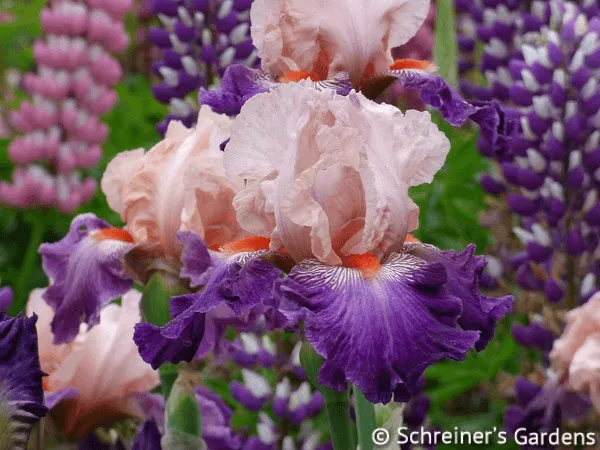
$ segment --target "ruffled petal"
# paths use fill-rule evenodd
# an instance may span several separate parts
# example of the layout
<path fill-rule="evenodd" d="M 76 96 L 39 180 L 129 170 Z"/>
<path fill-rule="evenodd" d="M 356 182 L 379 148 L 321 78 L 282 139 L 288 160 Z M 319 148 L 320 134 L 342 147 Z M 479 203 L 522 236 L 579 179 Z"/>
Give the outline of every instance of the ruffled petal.
<path fill-rule="evenodd" d="M 237 188 L 241 186 L 242 180 L 229 180 L 225 177 L 222 165 L 223 154 L 220 150 L 221 143 L 227 139 L 232 122 L 228 117 L 214 113 L 208 107 L 200 108 L 196 129 L 187 129 L 180 122 L 171 121 L 164 140 L 143 155 L 142 164 L 122 191 L 122 218 L 136 241 L 155 251 L 158 255 L 177 259 L 182 246 L 175 237 L 180 230 L 196 231 L 211 245 L 222 243 L 224 238 L 235 236 L 239 230 L 233 220 L 233 210 L 229 205 Z"/>
<path fill-rule="evenodd" d="M 43 405 L 43 399 L 42 378 L 45 374 L 41 371 L 38 356 L 36 325 L 37 316 L 26 318 L 21 314 L 14 318 L 7 317 L 4 313 L 0 313 L 0 447 L 13 450 L 24 450 L 27 446 L 31 429 L 47 412 L 47 407 Z"/>
<path fill-rule="evenodd" d="M 101 188 L 107 200 L 109 207 L 114 211 L 120 214 L 123 214 L 123 191 L 125 187 L 131 179 L 142 167 L 144 154 L 144 149 L 138 149 L 130 151 L 122 152 L 116 155 L 109 163 L 102 177 L 101 184 Z"/>
<path fill-rule="evenodd" d="M 233 64 L 226 69 L 218 88 L 214 90 L 208 90 L 202 87 L 199 91 L 198 98 L 200 104 L 210 106 L 214 112 L 234 116 L 238 114 L 247 100 L 256 95 L 262 93 L 267 92 L 277 86 L 277 80 L 273 77 L 258 69 L 253 69 L 237 64 Z"/>
<path fill-rule="evenodd" d="M 108 223 L 89 213 L 80 215 L 73 219 L 68 234 L 59 242 L 42 244 L 39 250 L 45 272 L 51 280 L 51 284 L 44 294 L 44 299 L 54 309 L 55 313 L 52 323 L 55 344 L 70 342 L 78 335 L 80 323 L 84 322 L 91 327 L 98 324 L 102 307 L 128 291 L 132 287 L 133 281 L 124 274 L 122 261 L 125 255 L 135 247 L 132 237 L 126 231 L 111 227 Z"/>
<path fill-rule="evenodd" d="M 485 256 L 475 256 L 475 247 L 472 243 L 460 253 L 453 251 L 441 251 L 432 246 L 417 244 L 406 244 L 406 251 L 419 257 L 430 263 L 442 263 L 448 275 L 448 281 L 445 285 L 449 292 L 461 300 L 463 304 L 463 311 L 458 321 L 459 326 L 466 330 L 475 330 L 480 332 L 480 337 L 475 347 L 479 351 L 485 348 L 493 337 L 497 322 L 505 316 L 512 308 L 514 300 L 513 296 L 509 295 L 498 298 L 488 297 L 480 293 L 479 280 L 487 263 Z"/>
<path fill-rule="evenodd" d="M 402 45 L 414 36 L 426 18 L 429 10 L 429 0 L 390 0 L 373 3 L 363 0 L 254 0 L 251 11 L 251 34 L 264 70 L 280 74 L 290 71 L 306 71 L 315 75 L 319 80 L 331 77 L 340 72 L 348 72 L 353 82 L 357 84 L 368 70 L 382 71 L 392 63 L 391 48 Z"/>
<path fill-rule="evenodd" d="M 241 226 L 249 232 L 271 236 L 273 251 L 283 246 L 295 261 L 313 257 L 327 264 L 340 265 L 342 256 L 372 252 L 381 256 L 403 242 L 407 233 L 418 225 L 418 208 L 408 196 L 408 187 L 430 181 L 442 165 L 449 150 L 449 141 L 435 126 L 427 112 L 409 111 L 405 114 L 390 105 L 379 105 L 354 92 L 346 97 L 336 95 L 333 91 L 315 92 L 306 81 L 279 87 L 274 91 L 251 99 L 237 118 L 225 156 L 225 167 L 228 174 L 247 179 L 247 186 L 234 198 L 234 206 Z"/>
<path fill-rule="evenodd" d="M 566 326 L 560 338 L 555 341 L 550 355 L 554 369 L 560 374 L 568 372 L 572 361 L 585 343 L 590 337 L 600 332 L 600 294 L 591 297 L 585 304 L 573 309 L 566 314 Z"/>
<path fill-rule="evenodd" d="M 600 331 L 589 336 L 575 354 L 569 367 L 569 375 L 568 382 L 570 387 L 579 392 L 589 392 L 592 401 L 596 410 L 600 412 Z"/>
<path fill-rule="evenodd" d="M 394 253 L 384 259 L 378 272 L 370 278 L 364 278 L 360 270 L 341 267 L 327 267 L 314 260 L 306 260 L 295 267 L 281 285 L 283 300 L 281 309 L 293 318 L 304 317 L 305 337 L 325 360 L 319 374 L 319 382 L 325 386 L 338 390 L 346 389 L 348 380 L 357 386 L 372 403 L 388 403 L 394 393 L 398 399 L 408 392 L 416 394 L 418 379 L 428 366 L 444 358 L 462 360 L 478 339 L 480 333 L 473 331 L 464 331 L 457 328 L 457 321 L 462 311 L 462 302 L 444 287 L 448 277 L 441 263 L 429 264 L 413 255 Z"/>
<path fill-rule="evenodd" d="M 213 152 L 204 156 L 204 158 L 191 161 L 189 167 L 183 172 L 183 183 L 185 187 L 183 211 L 181 217 L 181 229 L 194 231 L 201 236 L 209 248 L 217 249 L 220 245 L 243 238 L 243 233 L 236 219 L 236 213 L 232 206 L 232 202 L 236 193 L 244 187 L 244 181 L 240 178 L 228 178 L 225 174 L 223 163 L 223 152 L 213 147 Z"/>
<path fill-rule="evenodd" d="M 513 111 L 505 108 L 494 102 L 480 101 L 469 103 L 439 75 L 427 71 L 412 69 L 404 69 L 402 70 L 389 70 L 379 74 L 364 83 L 361 89 L 371 98 L 392 82 L 397 81 L 405 88 L 419 91 L 422 99 L 426 104 L 438 110 L 443 118 L 454 126 L 460 126 L 470 119 L 479 125 L 481 129 L 481 135 L 489 144 L 495 153 L 503 154 L 508 152 L 511 139 L 519 130 L 519 116 Z"/>
<path fill-rule="evenodd" d="M 87 332 L 82 332 L 72 344 L 70 351 L 51 372 L 46 382 L 47 392 L 57 394 L 65 389 L 77 389 L 78 395 L 68 401 L 57 404 L 53 411 L 53 416 L 65 434 L 71 437 L 83 437 L 100 425 L 131 416 L 142 416 L 140 409 L 134 407 L 136 393 L 149 391 L 159 384 L 158 374 L 140 358 L 132 338 L 134 325 L 141 320 L 140 305 L 141 293 L 133 290 L 123 295 L 120 306 L 113 303 L 102 308 L 100 324 Z"/>
<path fill-rule="evenodd" d="M 210 106 L 214 112 L 231 116 L 238 115 L 246 102 L 256 95 L 267 92 L 288 81 L 280 77 L 276 77 L 259 69 L 254 69 L 241 65 L 233 64 L 227 68 L 218 87 L 212 90 L 201 88 L 198 95 L 199 103 Z M 347 72 L 341 72 L 330 79 L 322 81 L 313 82 L 312 87 L 316 90 L 332 89 L 341 95 L 348 95 L 352 88 Z"/>
<path fill-rule="evenodd" d="M 215 268 L 207 282 L 203 291 L 174 298 L 175 308 L 170 308 L 174 319 L 161 328 L 147 323 L 136 324 L 134 340 L 143 359 L 155 368 L 166 362 L 177 363 L 181 361 L 191 361 L 199 350 L 204 355 L 214 348 L 227 326 L 235 324 L 242 326 L 249 320 L 252 308 L 263 303 L 268 297 L 274 295 L 274 286 L 282 272 L 274 266 L 260 258 L 258 253 L 240 253 L 226 259 Z"/>

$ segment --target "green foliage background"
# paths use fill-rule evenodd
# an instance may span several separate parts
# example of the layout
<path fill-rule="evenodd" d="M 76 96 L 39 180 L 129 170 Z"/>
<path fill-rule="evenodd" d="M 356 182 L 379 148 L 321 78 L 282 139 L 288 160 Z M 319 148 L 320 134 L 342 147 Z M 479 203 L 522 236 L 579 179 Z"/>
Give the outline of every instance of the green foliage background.
<path fill-rule="evenodd" d="M 436 119 L 452 144 L 447 162 L 431 184 L 413 188 L 411 195 L 421 209 L 420 226 L 416 236 L 421 240 L 445 249 L 461 249 L 473 241 L 477 245 L 478 253 L 483 253 L 490 238 L 486 230 L 478 225 L 478 216 L 484 209 L 484 194 L 478 185 L 478 176 L 487 170 L 487 162 L 476 150 L 476 131 L 469 129 L 456 129 Z M 502 372 L 517 373 L 522 352 L 509 335 L 511 317 L 498 326 L 496 339 L 481 353 L 472 352 L 464 362 L 443 361 L 430 368 L 426 373 L 427 391 L 433 401 L 430 414 L 434 423 L 447 430 L 458 427 L 462 430 L 483 431 L 501 429 L 505 405 L 494 388 L 498 374 Z M 56 241 L 65 234 L 72 218 L 51 210 L 37 210 L 19 211 L 0 206 L 0 279 L 2 285 L 11 285 L 18 290 L 12 313 L 22 310 L 30 289 L 47 285 L 47 280 L 41 268 L 41 261 L 32 242 L 32 235 L 40 232 L 44 241 Z M 107 163 L 119 152 L 142 147 L 147 149 L 160 140 L 154 125 L 164 117 L 167 110 L 152 97 L 149 79 L 142 75 L 128 75 L 117 87 L 120 102 L 105 118 L 111 133 L 105 143 L 103 161 L 92 173 L 99 180 Z M 0 77 L 9 66 L 25 71 L 30 70 L 34 64 L 31 48 L 32 41 L 41 33 L 38 16 L 45 2 L 41 0 L 16 0 L 8 7 L 17 19 L 11 24 L 0 24 Z M 435 53 L 440 72 L 453 82 L 457 82 L 456 67 L 456 43 L 451 0 L 438 0 L 439 12 Z M 100 191 L 90 203 L 76 212 L 92 212 L 116 225 L 120 223 L 118 215 L 111 211 Z M 7 155 L 8 140 L 0 140 L 0 180 L 10 180 L 12 166 Z M 228 383 L 222 380 L 211 380 L 211 388 L 229 400 Z M 0 96 L 3 108 L 16 108 L 24 96 L 20 95 L 10 104 Z M 256 419 L 253 414 L 245 413 L 243 422 Z M 439 446 L 448 449 L 459 449 L 465 446 Z M 132 19 L 128 22 L 132 28 L 136 21 Z M 496 447 L 477 446 L 482 449 Z M 0 12 L 4 3 L 0 0 Z"/>

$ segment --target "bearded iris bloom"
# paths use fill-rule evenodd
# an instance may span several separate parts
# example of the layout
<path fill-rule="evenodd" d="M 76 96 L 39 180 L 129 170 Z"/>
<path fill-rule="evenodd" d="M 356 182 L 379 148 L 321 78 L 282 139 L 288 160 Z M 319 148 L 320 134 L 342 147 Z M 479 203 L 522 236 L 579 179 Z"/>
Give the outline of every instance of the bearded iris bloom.
<path fill-rule="evenodd" d="M 199 341 L 194 342 L 192 329 L 201 332 L 199 316 L 224 304 L 236 311 L 262 304 L 275 304 L 292 325 L 303 319 L 305 337 L 325 359 L 318 382 L 333 389 L 345 390 L 347 381 L 354 383 L 373 403 L 403 400 L 416 390 L 417 381 L 427 366 L 443 358 L 463 359 L 470 348 L 483 349 L 492 336 L 495 324 L 511 307 L 512 297 L 493 299 L 479 293 L 478 280 L 486 261 L 474 255 L 472 246 L 460 253 L 442 251 L 418 242 L 408 234 L 418 227 L 418 208 L 408 196 L 408 187 L 431 181 L 443 164 L 449 149 L 449 142 L 432 122 L 428 112 L 408 111 L 405 115 L 393 106 L 376 104 L 355 91 L 344 97 L 332 90 L 316 91 L 309 81 L 284 85 L 250 99 L 235 120 L 224 162 L 227 175 L 246 179 L 246 185 L 232 200 L 241 227 L 250 234 L 261 237 L 269 248 L 225 263 L 226 270 L 215 270 L 204 291 L 175 298 L 172 305 L 190 305 L 162 329 L 140 325 L 135 336 L 145 360 L 156 366 L 165 361 L 177 362 L 192 355 Z M 266 261 L 272 256 L 290 261 L 289 275 Z"/>
<path fill-rule="evenodd" d="M 154 272 L 159 271 L 179 280 L 184 243 L 177 237 L 180 231 L 194 233 L 212 248 L 243 236 L 230 203 L 243 184 L 242 180 L 235 180 L 225 177 L 219 145 L 229 136 L 231 120 L 204 107 L 199 114 L 199 126 L 189 129 L 176 121 L 170 125 L 164 140 L 147 152 L 141 149 L 121 153 L 108 165 L 101 184 L 110 207 L 119 214 L 126 225 L 125 229 L 117 228 L 92 214 L 81 214 L 73 220 L 69 233 L 60 242 L 43 244 L 40 248 L 44 268 L 52 283 L 44 294 L 44 298 L 56 312 L 52 324 L 55 344 L 67 343 L 75 339 L 82 321 L 91 327 L 98 323 L 101 308 L 131 289 L 134 280 L 145 284 Z M 187 278 L 191 275 L 184 272 L 181 276 Z"/>
<path fill-rule="evenodd" d="M 354 88 L 373 100 L 393 83 L 398 82 L 404 87 L 420 92 L 423 101 L 439 111 L 450 124 L 458 126 L 471 119 L 482 128 L 482 137 L 494 152 L 501 154 L 508 152 L 506 136 L 514 133 L 518 126 L 517 119 L 494 103 L 484 102 L 467 102 L 441 77 L 435 74 L 436 66 L 426 61 L 404 59 L 393 60 L 392 49 L 404 44 L 413 37 L 427 17 L 430 4 L 429 0 L 391 0 L 374 3 L 362 0 L 324 2 L 320 0 L 258 0 L 253 3 L 251 10 L 252 21 L 251 34 L 262 64 L 262 69 L 252 69 L 234 64 L 227 69 L 217 90 L 200 89 L 199 102 L 211 106 L 214 111 L 235 116 L 247 100 L 255 95 L 269 91 L 284 83 L 310 80 L 316 89 L 333 89 L 345 96 Z"/>

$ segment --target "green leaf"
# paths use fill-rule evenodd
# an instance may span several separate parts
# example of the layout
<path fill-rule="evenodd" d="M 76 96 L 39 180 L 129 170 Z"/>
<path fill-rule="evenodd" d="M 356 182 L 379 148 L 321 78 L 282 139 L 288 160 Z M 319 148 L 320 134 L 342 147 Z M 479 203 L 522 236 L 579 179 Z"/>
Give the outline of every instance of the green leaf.
<path fill-rule="evenodd" d="M 457 66 L 458 54 L 458 50 L 455 26 L 455 17 L 453 4 L 453 0 L 437 0 L 436 7 L 437 14 L 435 28 L 434 58 L 439 68 L 439 74 L 451 85 L 456 86 L 458 81 L 458 71 Z"/>

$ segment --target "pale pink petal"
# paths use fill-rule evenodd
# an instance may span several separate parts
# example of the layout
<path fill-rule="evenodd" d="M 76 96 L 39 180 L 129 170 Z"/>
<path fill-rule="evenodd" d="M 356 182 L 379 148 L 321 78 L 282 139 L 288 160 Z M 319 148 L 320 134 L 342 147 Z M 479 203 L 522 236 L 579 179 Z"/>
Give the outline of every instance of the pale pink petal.
<path fill-rule="evenodd" d="M 363 194 L 359 173 L 363 148 L 360 136 L 353 130 L 345 127 L 335 126 L 331 127 L 323 126 L 319 129 L 315 125 L 312 135 L 313 142 L 302 142 L 308 147 L 300 147 L 298 153 L 302 155 L 304 148 L 313 147 L 319 150 L 321 156 L 315 164 L 296 175 L 296 179 L 286 188 L 281 190 L 279 197 L 280 216 L 274 239 L 282 242 L 292 257 L 296 260 L 314 257 L 326 264 L 335 265 L 341 264 L 341 260 L 333 246 L 333 239 L 347 223 L 363 213 Z M 337 201 L 332 198 L 338 194 Z M 343 195 L 339 195 L 340 191 L 344 191 Z"/>
<path fill-rule="evenodd" d="M 240 224 L 244 224 L 244 229 L 252 235 L 261 236 L 269 236 L 276 225 L 274 214 L 274 196 L 275 180 L 264 179 L 256 183 L 250 183 L 246 189 L 242 189 L 236 196 L 233 201 L 233 206 L 236 213 L 237 220 Z"/>
<path fill-rule="evenodd" d="M 554 369 L 561 373 L 568 369 L 575 354 L 584 343 L 589 336 L 600 331 L 600 294 L 596 294 L 585 304 L 568 312 L 566 318 L 566 326 L 561 337 L 555 341 L 550 356 Z"/>
<path fill-rule="evenodd" d="M 213 248 L 242 237 L 242 231 L 238 224 L 232 204 L 235 193 L 243 188 L 243 180 L 237 179 L 229 180 L 225 175 L 223 165 L 223 153 L 219 153 L 196 160 L 185 170 L 183 182 L 186 187 L 184 206 L 182 217 L 182 229 L 194 231 L 204 238 L 205 243 L 208 247 Z"/>
<path fill-rule="evenodd" d="M 68 408 L 64 413 L 64 427 L 67 434 L 80 435 L 113 418 L 128 414 L 131 406 L 129 401 L 133 394 L 150 391 L 159 384 L 158 374 L 141 359 L 133 339 L 134 325 L 141 320 L 140 307 L 141 293 L 133 290 L 123 296 L 121 306 L 112 303 L 102 310 L 100 324 L 88 331 L 83 329 L 74 342 L 72 351 L 50 375 L 47 380 L 48 390 L 52 392 L 68 388 L 75 388 L 80 395 L 63 408 Z"/>
<path fill-rule="evenodd" d="M 198 232 L 203 238 L 207 232 L 209 239 L 215 242 L 237 235 L 239 231 L 234 224 L 231 200 L 235 191 L 242 186 L 241 180 L 227 181 L 222 165 L 222 153 L 219 145 L 228 138 L 232 121 L 228 117 L 214 113 L 209 107 L 203 106 L 200 111 L 196 128 L 188 129 L 178 122 L 171 123 L 164 139 L 144 155 L 141 166 L 123 189 L 123 219 L 137 242 L 142 243 L 162 256 L 176 257 L 182 248 L 176 237 L 177 232 L 183 229 Z"/>
<path fill-rule="evenodd" d="M 380 255 L 403 242 L 407 232 L 415 229 L 418 225 L 418 209 L 408 196 L 408 187 L 432 181 L 435 174 L 443 165 L 450 148 L 450 142 L 432 121 L 429 113 L 409 110 L 404 114 L 393 106 L 376 104 L 367 99 L 361 94 L 351 93 L 347 100 L 339 98 L 331 104 L 334 117 L 347 126 L 357 129 L 364 140 L 368 161 L 368 169 L 362 170 L 367 206 L 362 242 L 357 245 L 347 246 L 342 249 L 343 254 L 361 254 L 373 250 L 375 242 Z"/>
<path fill-rule="evenodd" d="M 228 175 L 246 178 L 247 186 L 233 199 L 239 223 L 246 231 L 272 237 L 271 248 L 278 249 L 283 246 L 296 261 L 314 257 L 327 264 L 341 264 L 341 256 L 372 252 L 380 256 L 403 243 L 407 233 L 418 225 L 418 208 L 407 195 L 410 186 L 431 181 L 435 173 L 442 165 L 449 150 L 449 142 L 431 121 L 429 113 L 410 111 L 406 115 L 390 105 L 379 105 L 354 92 L 345 98 L 330 91 L 320 92 L 310 88 L 308 81 L 281 86 L 272 92 L 258 95 L 248 101 L 236 119 L 233 133 L 225 154 L 225 165 Z"/>
<path fill-rule="evenodd" d="M 575 390 L 582 390 L 587 388 L 596 381 L 600 381 L 600 330 L 596 333 L 590 335 L 575 353 L 573 358 L 569 367 L 569 383 Z"/>
<path fill-rule="evenodd" d="M 358 84 L 369 71 L 375 73 L 387 70 L 392 62 L 391 48 L 404 44 L 414 36 L 426 18 L 429 10 L 429 0 L 383 0 L 375 2 L 364 0 L 255 0 L 251 10 L 252 27 L 251 34 L 265 70 L 278 73 L 294 70 L 306 70 L 324 79 L 340 72 L 348 72 L 354 84 Z"/>
<path fill-rule="evenodd" d="M 144 149 L 139 149 L 128 151 L 117 154 L 113 160 L 109 163 L 102 177 L 101 184 L 102 191 L 106 197 L 109 207 L 117 213 L 122 214 L 123 210 L 123 192 L 124 188 L 129 182 L 135 173 L 141 168 L 144 154 Z"/>
<path fill-rule="evenodd" d="M 53 344 L 54 335 L 51 330 L 51 324 L 54 313 L 51 307 L 45 301 L 42 297 L 46 289 L 35 289 L 31 291 L 26 308 L 27 315 L 30 316 L 35 313 L 38 317 L 36 325 L 38 336 L 38 349 L 41 369 L 45 372 L 49 374 L 53 373 L 62 362 L 68 357 L 72 350 L 72 344 L 56 345 Z"/>

